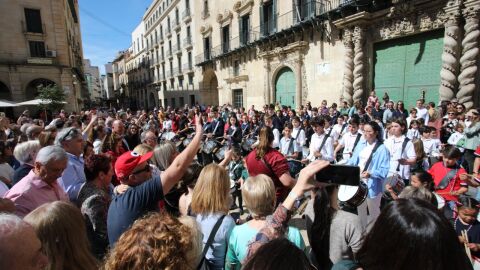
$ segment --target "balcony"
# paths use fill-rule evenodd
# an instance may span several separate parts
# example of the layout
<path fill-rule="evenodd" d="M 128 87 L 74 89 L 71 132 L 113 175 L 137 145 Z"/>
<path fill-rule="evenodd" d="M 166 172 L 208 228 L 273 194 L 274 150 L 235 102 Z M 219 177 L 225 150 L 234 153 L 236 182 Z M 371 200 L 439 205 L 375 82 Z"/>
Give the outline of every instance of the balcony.
<path fill-rule="evenodd" d="M 191 36 L 186 36 L 188 37 L 184 38 L 183 43 L 184 48 L 188 50 L 192 48 L 193 47 L 192 40 Z"/>
<path fill-rule="evenodd" d="M 182 17 L 183 21 L 186 23 L 190 22 L 191 20 L 191 13 L 189 8 L 187 8 L 184 12 L 183 10 Z"/>
<path fill-rule="evenodd" d="M 173 30 L 175 31 L 179 31 L 181 27 L 180 25 L 180 21 L 177 19 L 175 20 L 173 20 Z"/>
<path fill-rule="evenodd" d="M 184 62 L 183 67 L 184 72 L 188 73 L 192 73 L 194 72 L 193 65 L 192 63 L 185 63 Z"/>

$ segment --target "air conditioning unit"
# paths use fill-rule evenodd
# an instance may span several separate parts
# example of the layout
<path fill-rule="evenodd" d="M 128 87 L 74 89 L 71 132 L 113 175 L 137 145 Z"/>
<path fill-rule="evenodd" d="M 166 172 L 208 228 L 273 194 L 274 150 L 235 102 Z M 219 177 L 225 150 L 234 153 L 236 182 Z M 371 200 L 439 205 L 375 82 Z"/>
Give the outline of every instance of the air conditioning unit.
<path fill-rule="evenodd" d="M 46 52 L 46 56 L 49 57 L 55 57 L 57 56 L 57 52 L 56 51 L 48 50 Z"/>

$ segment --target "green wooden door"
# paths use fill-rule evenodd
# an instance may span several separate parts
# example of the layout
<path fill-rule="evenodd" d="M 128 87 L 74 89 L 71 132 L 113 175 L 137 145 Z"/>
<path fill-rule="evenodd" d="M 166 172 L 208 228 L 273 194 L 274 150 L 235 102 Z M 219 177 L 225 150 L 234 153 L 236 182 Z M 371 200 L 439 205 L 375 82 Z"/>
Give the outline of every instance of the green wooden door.
<path fill-rule="evenodd" d="M 377 94 L 381 98 L 386 91 L 393 101 L 403 100 L 408 108 L 414 107 L 416 100 L 422 97 L 422 90 L 425 90 L 425 98 L 427 102 L 430 101 L 438 102 L 439 98 L 438 88 L 440 83 L 441 57 L 443 49 L 443 30 L 439 30 L 420 34 L 409 37 L 382 42 L 375 45 L 375 72 L 374 83 Z"/>
<path fill-rule="evenodd" d="M 296 108 L 295 95 L 296 89 L 295 76 L 293 72 L 290 68 L 285 67 L 278 73 L 275 85 L 275 100 L 281 104 L 281 105 L 290 106 L 293 108 Z"/>

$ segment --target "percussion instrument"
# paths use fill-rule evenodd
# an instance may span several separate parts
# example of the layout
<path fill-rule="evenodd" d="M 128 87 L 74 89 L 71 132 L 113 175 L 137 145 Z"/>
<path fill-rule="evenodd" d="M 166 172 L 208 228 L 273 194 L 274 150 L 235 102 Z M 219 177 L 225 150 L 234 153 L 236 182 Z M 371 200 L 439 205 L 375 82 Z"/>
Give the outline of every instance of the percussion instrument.
<path fill-rule="evenodd" d="M 216 158 L 219 160 L 223 160 L 225 157 L 225 153 L 229 148 L 229 146 L 227 145 L 225 145 L 221 147 L 216 149 L 215 154 Z"/>
<path fill-rule="evenodd" d="M 230 191 L 232 194 L 235 190 L 235 186 L 236 184 L 234 180 L 230 179 Z"/>
<path fill-rule="evenodd" d="M 241 146 L 244 151 L 250 151 L 252 150 L 252 146 L 256 141 L 256 139 L 252 138 L 248 138 L 243 140 Z"/>
<path fill-rule="evenodd" d="M 303 170 L 304 164 L 299 160 L 291 159 L 287 159 L 287 162 L 289 167 L 289 171 L 290 175 L 295 179 L 300 172 L 302 168 Z"/>
<path fill-rule="evenodd" d="M 192 139 L 191 137 L 186 137 L 188 138 L 183 139 L 183 146 L 187 147 L 189 143 L 193 140 Z"/>
<path fill-rule="evenodd" d="M 307 159 L 308 156 L 310 152 L 309 148 L 305 146 L 303 146 L 302 149 L 302 159 Z"/>
<path fill-rule="evenodd" d="M 170 132 L 166 132 L 162 133 L 161 138 L 161 140 L 172 140 L 175 136 L 176 134 L 174 132 L 168 131 Z"/>
<path fill-rule="evenodd" d="M 212 140 L 208 140 L 206 141 L 205 141 L 202 148 L 204 153 L 207 154 L 211 154 L 216 147 L 217 147 L 218 143 L 216 141 Z"/>
<path fill-rule="evenodd" d="M 445 199 L 441 196 L 435 192 L 433 192 L 433 196 L 434 195 L 437 202 L 437 208 L 442 210 L 445 205 Z"/>
<path fill-rule="evenodd" d="M 338 198 L 338 200 L 345 203 L 348 206 L 353 208 L 357 207 L 362 204 L 365 200 L 368 194 L 368 188 L 366 184 L 365 184 L 362 180 L 358 186 L 339 185 Z"/>
<path fill-rule="evenodd" d="M 396 195 L 400 194 L 403 189 L 405 188 L 405 184 L 403 180 L 399 175 L 395 173 L 395 174 L 392 175 L 386 178 L 386 179 L 383 186 L 383 198 L 389 200 L 393 200 L 389 191 L 387 190 L 386 185 L 389 184 L 392 188 L 394 192 Z"/>
<path fill-rule="evenodd" d="M 185 138 L 182 138 L 174 140 L 175 142 L 175 144 L 178 150 L 180 147 L 181 147 Z"/>

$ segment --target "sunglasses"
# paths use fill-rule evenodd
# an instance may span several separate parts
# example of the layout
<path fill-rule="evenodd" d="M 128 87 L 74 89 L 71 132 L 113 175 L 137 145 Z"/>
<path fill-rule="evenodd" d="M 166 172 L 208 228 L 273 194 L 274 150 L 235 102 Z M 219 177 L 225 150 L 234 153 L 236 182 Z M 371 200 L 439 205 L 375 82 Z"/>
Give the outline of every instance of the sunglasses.
<path fill-rule="evenodd" d="M 133 174 L 139 174 L 145 172 L 149 172 L 151 169 L 150 165 L 148 164 L 145 166 L 146 167 L 138 171 L 134 172 L 131 173 Z"/>

